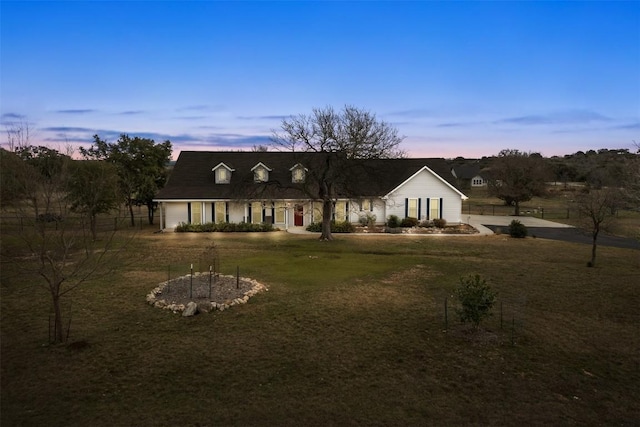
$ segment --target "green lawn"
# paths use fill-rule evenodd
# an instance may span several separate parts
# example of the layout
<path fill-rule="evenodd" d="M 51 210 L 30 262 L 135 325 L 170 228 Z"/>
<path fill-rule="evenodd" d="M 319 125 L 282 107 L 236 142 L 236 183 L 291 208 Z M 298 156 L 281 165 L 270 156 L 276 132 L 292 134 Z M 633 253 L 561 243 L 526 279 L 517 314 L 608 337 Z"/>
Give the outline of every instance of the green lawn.
<path fill-rule="evenodd" d="M 49 302 L 36 277 L 16 275 L 16 265 L 1 265 L 1 422 L 2 426 L 238 425 L 635 425 L 640 418 L 640 291 L 640 252 L 601 246 L 597 268 L 586 268 L 590 246 L 537 239 L 511 239 L 505 236 L 441 237 L 340 235 L 335 243 L 317 242 L 315 236 L 282 233 L 230 234 L 153 234 L 146 228 L 129 250 L 134 263 L 106 279 L 87 284 L 63 304 L 72 311 L 71 346 L 47 346 Z M 145 295 L 166 277 L 169 264 L 174 274 L 186 274 L 190 263 L 207 266 L 206 248 L 215 242 L 223 273 L 233 274 L 239 266 L 242 275 L 261 280 L 270 290 L 233 309 L 185 318 L 146 305 Z M 452 290 L 461 275 L 481 273 L 500 294 L 494 316 L 477 333 L 457 323 L 451 304 Z M 450 305 L 448 330 L 444 321 L 445 297 Z"/>

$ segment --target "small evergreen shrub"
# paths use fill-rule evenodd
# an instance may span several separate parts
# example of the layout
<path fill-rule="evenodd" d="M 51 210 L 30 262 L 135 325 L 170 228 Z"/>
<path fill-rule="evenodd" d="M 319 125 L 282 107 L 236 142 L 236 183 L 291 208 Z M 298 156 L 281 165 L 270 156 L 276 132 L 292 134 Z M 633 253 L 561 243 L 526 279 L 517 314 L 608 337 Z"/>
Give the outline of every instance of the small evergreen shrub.
<path fill-rule="evenodd" d="M 348 221 L 339 222 L 331 221 L 331 233 L 351 233 L 355 232 L 355 228 L 353 224 Z M 305 230 L 312 232 L 322 232 L 322 223 L 319 222 L 317 223 L 314 222 L 307 226 Z"/>
<path fill-rule="evenodd" d="M 407 218 L 402 219 L 400 226 L 406 228 L 414 227 L 418 225 L 419 224 L 419 220 L 416 218 L 411 217 L 407 217 Z"/>
<path fill-rule="evenodd" d="M 436 218 L 438 219 L 434 219 L 433 222 L 434 226 L 438 228 L 445 228 L 447 223 L 446 219 L 440 218 Z"/>
<path fill-rule="evenodd" d="M 511 237 L 518 238 L 524 238 L 527 236 L 528 232 L 527 227 L 518 220 L 513 219 L 515 220 L 512 220 L 509 226 L 509 234 Z"/>
<path fill-rule="evenodd" d="M 390 228 L 398 228 L 400 225 L 400 221 L 397 215 L 390 215 L 387 221 L 387 226 Z"/>
<path fill-rule="evenodd" d="M 477 328 L 482 320 L 486 317 L 491 315 L 491 310 L 495 302 L 496 294 L 479 274 L 460 278 L 459 284 L 455 291 L 455 294 L 461 307 L 456 310 L 462 323 L 470 322 Z"/>
<path fill-rule="evenodd" d="M 257 224 L 249 223 L 214 223 L 210 222 L 203 224 L 189 224 L 182 222 L 175 229 L 176 232 L 264 232 L 273 231 L 274 229 L 272 224 L 264 223 Z"/>

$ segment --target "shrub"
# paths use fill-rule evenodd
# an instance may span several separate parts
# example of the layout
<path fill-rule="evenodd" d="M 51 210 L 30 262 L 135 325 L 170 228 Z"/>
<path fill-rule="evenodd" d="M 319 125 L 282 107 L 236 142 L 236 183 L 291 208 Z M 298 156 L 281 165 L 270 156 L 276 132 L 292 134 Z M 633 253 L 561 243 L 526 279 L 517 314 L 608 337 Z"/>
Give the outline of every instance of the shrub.
<path fill-rule="evenodd" d="M 528 232 L 527 227 L 518 220 L 512 220 L 509 226 L 509 233 L 511 237 L 518 238 L 524 238 L 527 236 Z"/>
<path fill-rule="evenodd" d="M 188 224 L 183 222 L 176 226 L 175 231 L 178 232 L 264 232 L 273 231 L 274 229 L 272 224 L 264 223 L 259 224 L 247 223 L 214 223 L 210 222 L 203 224 Z"/>
<path fill-rule="evenodd" d="M 465 278 L 461 277 L 459 284 L 455 291 L 455 294 L 459 302 L 461 307 L 456 310 L 462 323 L 471 322 L 477 329 L 482 319 L 492 314 L 490 312 L 495 302 L 496 294 L 479 274 L 471 275 Z"/>
<path fill-rule="evenodd" d="M 351 233 L 355 232 L 355 228 L 353 224 L 348 221 L 339 222 L 331 221 L 331 233 Z M 322 232 L 322 223 L 312 223 L 306 227 L 306 230 L 312 232 Z"/>
<path fill-rule="evenodd" d="M 445 228 L 447 223 L 446 219 L 440 218 L 436 218 L 438 219 L 434 219 L 433 222 L 434 226 L 438 228 Z"/>
<path fill-rule="evenodd" d="M 414 227 L 418 225 L 419 221 L 417 218 L 409 217 L 402 219 L 400 226 L 409 228 L 410 227 Z"/>
<path fill-rule="evenodd" d="M 359 219 L 359 223 L 363 226 L 372 227 L 375 225 L 376 219 L 376 215 L 370 213 L 366 213 L 366 214 L 360 216 Z"/>
<path fill-rule="evenodd" d="M 390 228 L 396 228 L 400 226 L 400 221 L 397 215 L 390 215 L 387 221 L 387 226 Z"/>

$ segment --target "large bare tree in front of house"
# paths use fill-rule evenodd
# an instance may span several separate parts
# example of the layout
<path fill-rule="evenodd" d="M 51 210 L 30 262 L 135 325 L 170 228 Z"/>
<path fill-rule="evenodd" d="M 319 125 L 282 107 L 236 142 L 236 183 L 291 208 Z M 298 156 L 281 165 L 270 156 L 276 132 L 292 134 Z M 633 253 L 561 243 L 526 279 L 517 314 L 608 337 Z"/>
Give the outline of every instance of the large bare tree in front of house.
<path fill-rule="evenodd" d="M 488 174 L 488 193 L 504 201 L 507 206 L 514 206 L 514 215 L 520 216 L 520 203 L 531 200 L 535 196 L 540 196 L 544 194 L 547 180 L 549 175 L 546 163 L 540 154 L 523 152 L 516 149 L 504 149 L 492 160 Z"/>
<path fill-rule="evenodd" d="M 294 116 L 282 120 L 280 130 L 273 132 L 272 140 L 277 149 L 306 153 L 324 153 L 322 163 L 309 169 L 306 184 L 302 188 L 310 199 L 322 201 L 322 227 L 321 240 L 332 240 L 331 223 L 334 202 L 338 195 L 348 196 L 353 174 L 357 174 L 357 160 L 365 160 L 404 157 L 406 153 L 399 147 L 404 138 L 400 136 L 397 129 L 388 123 L 378 119 L 372 112 L 348 105 L 338 112 L 331 107 L 313 109 L 311 114 Z"/>
<path fill-rule="evenodd" d="M 106 275 L 122 262 L 122 254 L 127 242 L 123 235 L 115 238 L 115 229 L 110 221 L 110 228 L 98 232 L 100 239 L 93 238 L 86 216 L 73 216 L 67 190 L 71 171 L 71 158 L 46 147 L 22 146 L 16 154 L 2 150 L 3 185 L 6 181 L 6 177 L 11 176 L 12 196 L 8 204 L 3 203 L 2 207 L 5 214 L 2 219 L 3 244 L 0 252 L 5 266 L 2 271 L 3 281 L 10 274 L 24 275 L 47 291 L 51 298 L 53 315 L 51 342 L 64 343 L 68 338 L 70 323 L 69 313 L 63 323 L 62 299 L 76 289 L 101 275 Z"/>

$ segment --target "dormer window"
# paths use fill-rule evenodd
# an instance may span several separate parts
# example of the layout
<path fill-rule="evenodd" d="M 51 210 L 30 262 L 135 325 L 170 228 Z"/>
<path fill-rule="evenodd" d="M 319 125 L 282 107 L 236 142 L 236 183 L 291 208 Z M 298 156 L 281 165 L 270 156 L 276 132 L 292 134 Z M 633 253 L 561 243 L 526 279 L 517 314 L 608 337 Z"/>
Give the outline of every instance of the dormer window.
<path fill-rule="evenodd" d="M 292 173 L 292 182 L 295 183 L 302 183 L 305 181 L 307 169 L 302 166 L 303 165 L 297 164 L 295 166 L 290 169 Z"/>
<path fill-rule="evenodd" d="M 222 163 L 221 163 L 212 169 L 214 173 L 215 181 L 216 184 L 226 184 L 230 183 L 231 177 L 231 173 L 235 170 Z"/>
<path fill-rule="evenodd" d="M 254 173 L 254 182 L 258 183 L 263 182 L 267 182 L 269 179 L 269 172 L 273 169 L 271 169 L 262 163 L 261 162 L 252 168 L 252 170 Z"/>

